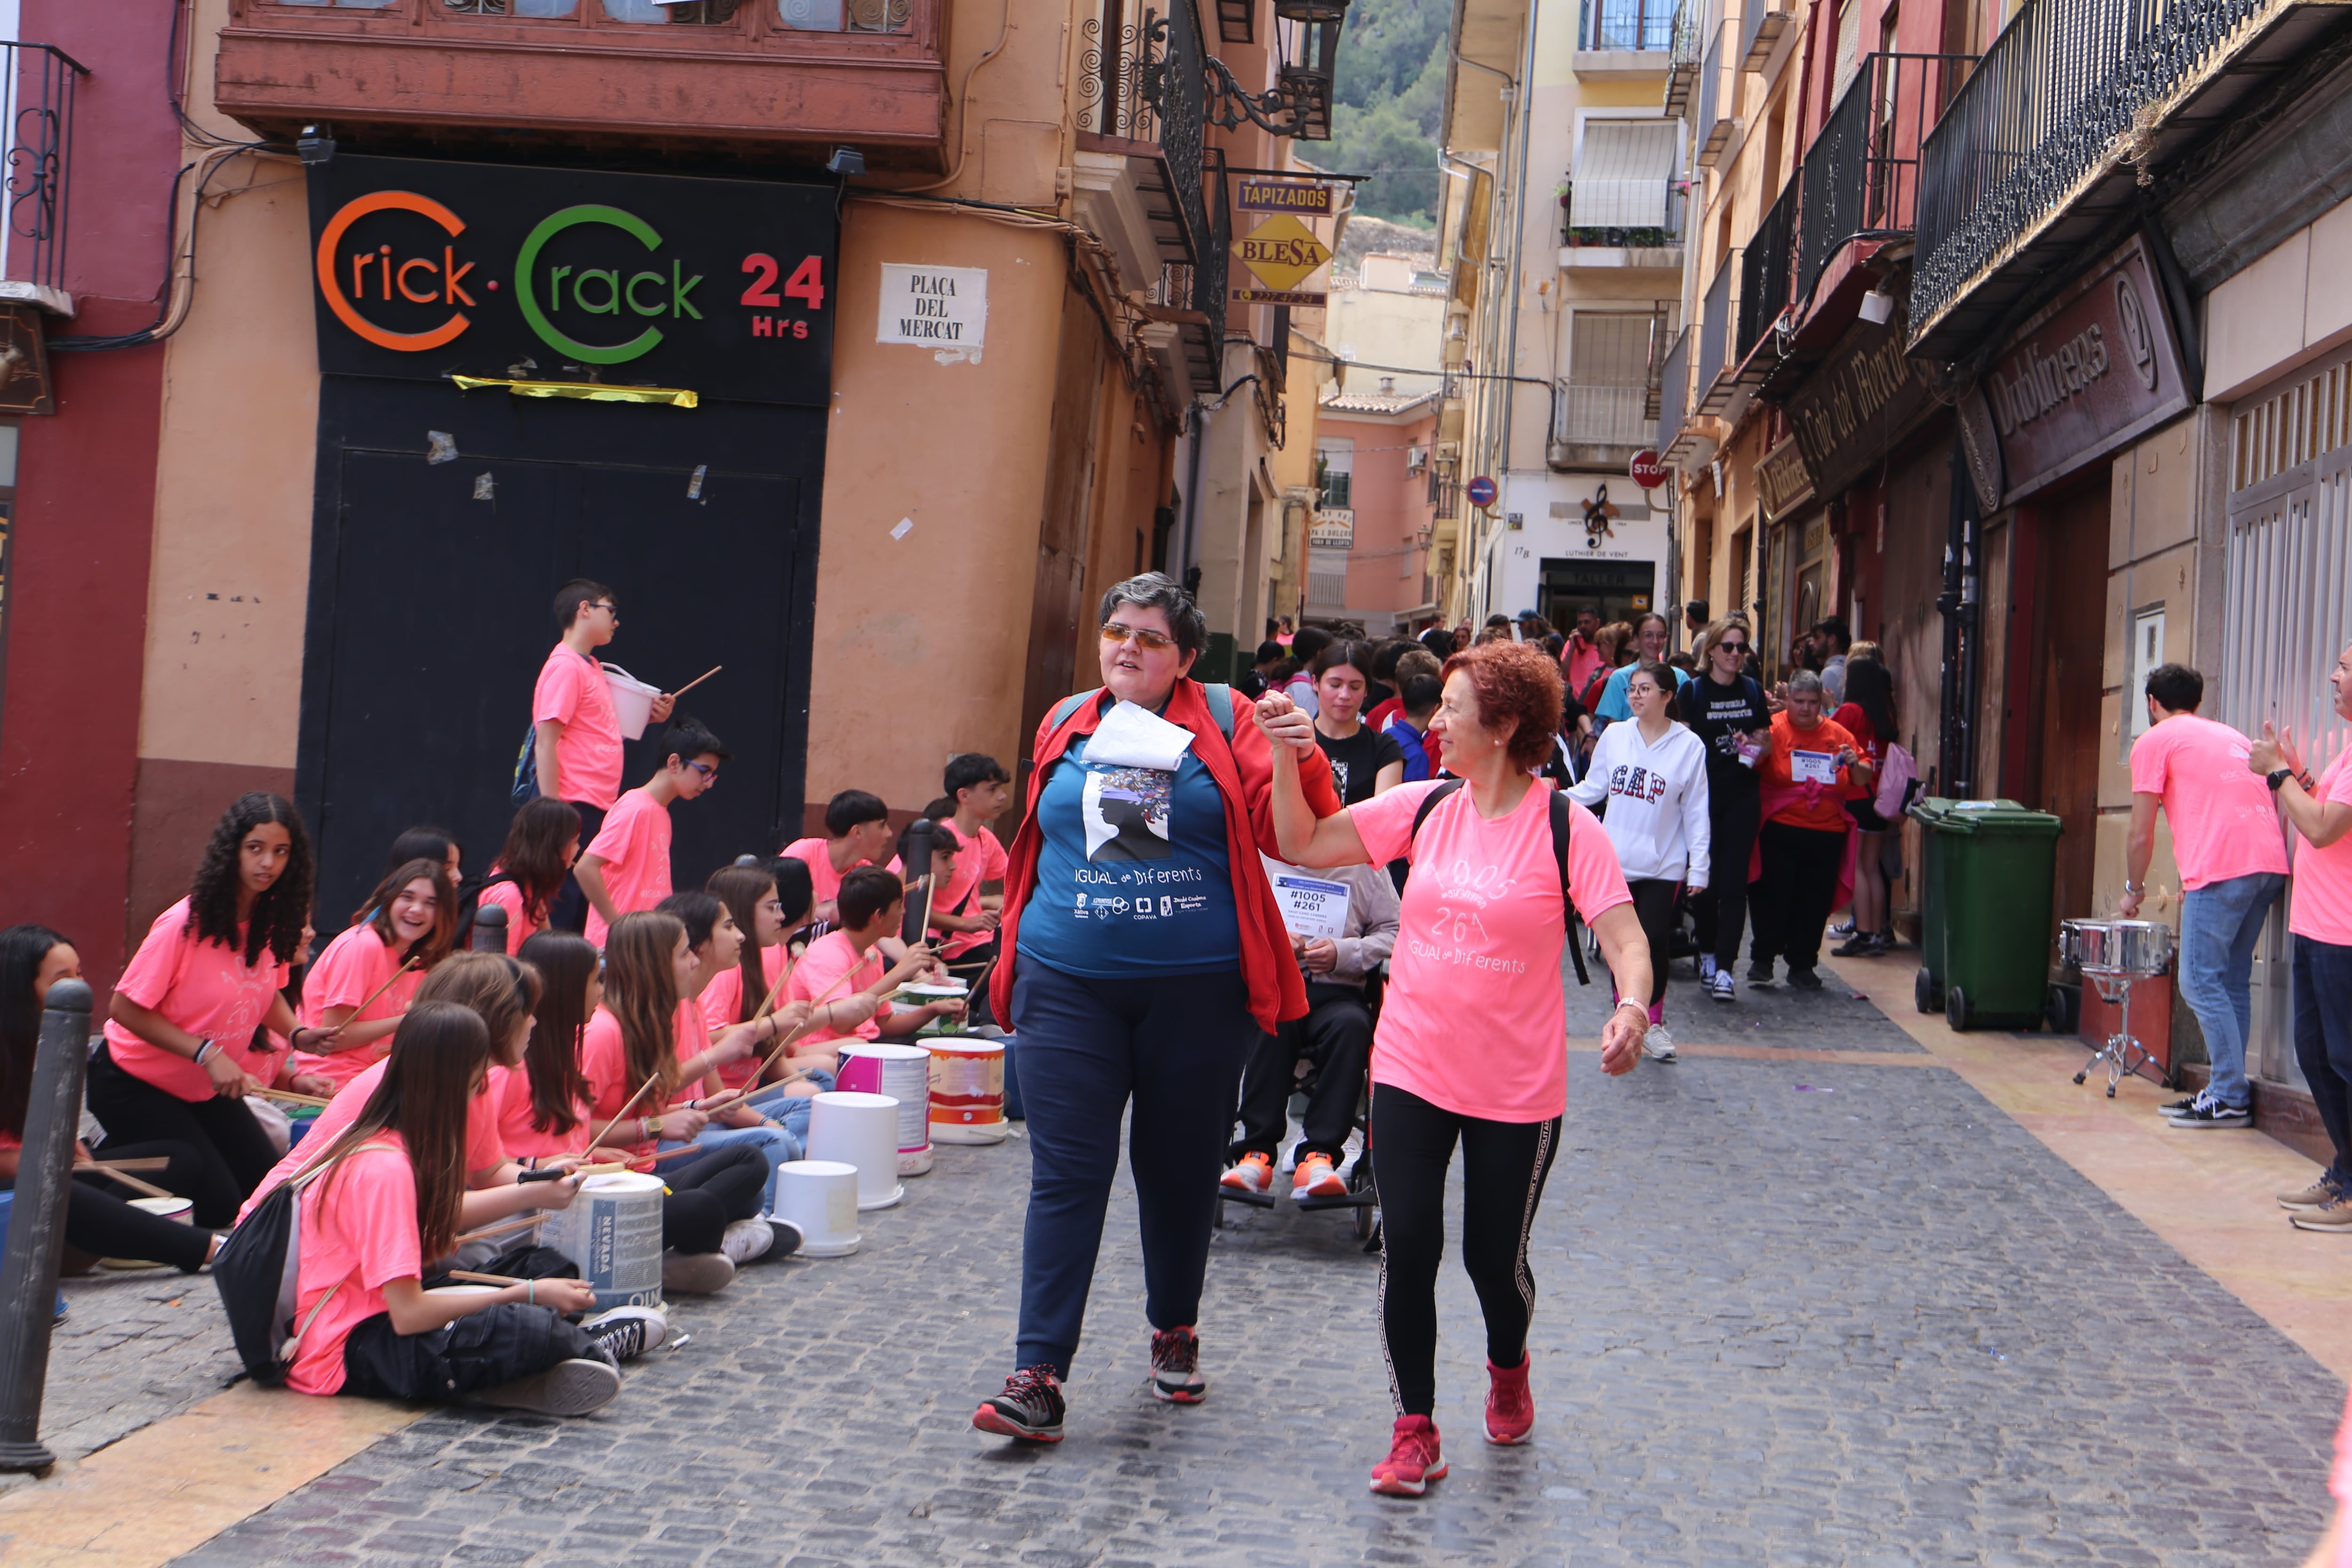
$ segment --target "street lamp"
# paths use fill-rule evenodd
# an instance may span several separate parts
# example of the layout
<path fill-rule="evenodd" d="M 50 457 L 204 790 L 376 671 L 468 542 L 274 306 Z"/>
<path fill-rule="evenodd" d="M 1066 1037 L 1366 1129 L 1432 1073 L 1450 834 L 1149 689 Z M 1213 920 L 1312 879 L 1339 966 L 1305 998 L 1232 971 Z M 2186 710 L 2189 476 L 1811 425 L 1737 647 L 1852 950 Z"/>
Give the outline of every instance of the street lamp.
<path fill-rule="evenodd" d="M 1276 85 L 1262 93 L 1248 93 L 1222 61 L 1211 55 L 1206 62 L 1210 69 L 1208 120 L 1222 128 L 1234 129 L 1245 120 L 1275 135 L 1310 141 L 1329 140 L 1336 61 L 1348 0 L 1276 0 Z"/>

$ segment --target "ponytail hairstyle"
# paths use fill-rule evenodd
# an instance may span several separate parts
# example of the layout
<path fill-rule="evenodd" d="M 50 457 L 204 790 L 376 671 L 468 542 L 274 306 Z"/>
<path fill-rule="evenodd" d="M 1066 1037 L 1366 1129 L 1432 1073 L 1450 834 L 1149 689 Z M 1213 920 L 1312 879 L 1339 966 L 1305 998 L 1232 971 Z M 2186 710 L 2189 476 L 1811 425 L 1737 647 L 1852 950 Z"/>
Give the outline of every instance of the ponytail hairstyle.
<path fill-rule="evenodd" d="M 673 914 L 655 910 L 627 912 L 611 927 L 604 951 L 605 985 L 604 1006 L 621 1026 L 625 1068 L 632 1084 L 659 1077 L 664 1095 L 676 1087 L 677 1067 L 675 1034 L 679 1000 L 673 954 L 688 934 L 686 924 Z"/>
<path fill-rule="evenodd" d="M 267 792 L 251 792 L 239 796 L 216 823 L 191 886 L 187 927 L 199 940 L 237 951 L 237 897 L 241 882 L 241 847 L 248 832 L 271 823 L 287 828 L 291 842 L 287 867 L 275 882 L 254 900 L 244 938 L 242 961 L 248 968 L 257 964 L 266 949 L 282 964 L 292 964 L 300 950 L 311 904 L 313 872 L 312 850 L 301 817 L 289 800 Z"/>
<path fill-rule="evenodd" d="M 512 1067 L 520 1062 L 541 991 L 541 976 L 530 965 L 507 954 L 468 951 L 452 954 L 427 975 L 411 1005 L 428 1001 L 455 1003 L 478 1014 L 488 1032 L 492 1059 L 499 1065 Z"/>
<path fill-rule="evenodd" d="M 414 880 L 425 879 L 432 885 L 436 901 L 434 925 L 413 946 L 406 956 L 428 971 L 447 955 L 454 945 L 458 921 L 457 897 L 446 876 L 446 864 L 440 860 L 415 858 L 404 862 L 386 876 L 351 917 L 352 924 L 367 924 L 389 948 L 399 941 L 392 921 L 392 905 L 395 898 Z"/>
<path fill-rule="evenodd" d="M 737 1022 L 751 1022 L 771 984 L 764 968 L 762 945 L 758 935 L 758 908 L 768 898 L 778 895 L 776 880 L 766 868 L 756 865 L 725 867 L 713 873 L 705 887 L 726 907 L 744 936 L 738 962 L 741 983 Z M 789 924 L 781 928 L 775 942 L 782 943 Z"/>
<path fill-rule="evenodd" d="M 396 1028 L 384 1073 L 362 1110 L 322 1155 L 324 1162 L 338 1162 L 383 1131 L 400 1136 L 414 1171 L 420 1258 L 429 1259 L 447 1255 L 453 1248 L 466 1183 L 465 1158 L 468 1104 L 490 1060 L 491 1037 L 479 1014 L 461 1005 L 419 999 L 411 1005 Z M 338 1179 L 331 1173 L 320 1183 L 323 1189 Z"/>
<path fill-rule="evenodd" d="M 525 921 L 533 925 L 543 925 L 569 871 L 574 847 L 580 846 L 583 825 L 578 809 L 564 800 L 537 795 L 517 812 L 498 858 L 499 868 L 511 878 L 521 893 Z"/>
<path fill-rule="evenodd" d="M 42 965 L 55 947 L 69 944 L 62 934 L 38 924 L 17 924 L 0 931 L 0 1130 L 21 1139 L 38 1045 L 44 1005 L 35 995 L 35 984 Z"/>
<path fill-rule="evenodd" d="M 596 973 L 601 958 L 595 946 L 575 932 L 552 930 L 537 932 L 522 944 L 518 958 L 537 973 L 542 985 L 534 1014 L 535 1026 L 523 1053 L 532 1109 L 533 1128 L 561 1136 L 583 1123 L 577 1110 L 589 1101 L 593 1089 L 580 1065 L 580 1044 L 589 1015 L 585 1005 L 588 984 Z"/>

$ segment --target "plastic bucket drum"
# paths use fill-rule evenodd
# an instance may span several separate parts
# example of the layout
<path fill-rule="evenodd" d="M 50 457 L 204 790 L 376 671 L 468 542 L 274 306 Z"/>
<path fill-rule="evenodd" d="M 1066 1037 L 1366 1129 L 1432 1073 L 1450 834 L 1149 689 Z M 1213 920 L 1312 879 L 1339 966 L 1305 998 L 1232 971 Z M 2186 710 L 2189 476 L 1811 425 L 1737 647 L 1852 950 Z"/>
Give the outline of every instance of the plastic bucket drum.
<path fill-rule="evenodd" d="M 467 1282 L 449 1284 L 429 1288 L 424 1293 L 428 1296 L 457 1297 L 496 1294 L 501 1288 L 487 1284 Z"/>
<path fill-rule="evenodd" d="M 845 1163 L 857 1170 L 857 1208 L 862 1211 L 889 1207 L 900 1201 L 905 1191 L 897 1175 L 897 1132 L 899 1107 L 895 1098 L 874 1093 L 832 1090 L 813 1097 L 806 1151 L 810 1160 Z"/>
<path fill-rule="evenodd" d="M 863 1238 L 857 1229 L 857 1171 L 852 1165 L 832 1161 L 803 1160 L 781 1163 L 775 1173 L 775 1214 L 800 1228 L 804 1239 L 799 1256 L 814 1258 L 842 1257 L 856 1251 Z"/>
<path fill-rule="evenodd" d="M 1004 1043 L 973 1037 L 935 1038 L 929 1045 L 929 1111 L 932 1139 L 946 1143 L 994 1143 L 1005 1140 L 1010 1129 L 1004 1116 Z"/>
<path fill-rule="evenodd" d="M 919 1047 L 877 1042 L 861 1042 L 842 1047 L 837 1082 L 842 1090 L 888 1096 L 898 1102 L 897 1136 L 897 1173 L 901 1175 L 926 1173 L 933 1162 L 927 1110 L 931 1053 Z"/>
<path fill-rule="evenodd" d="M 582 1279 L 594 1290 L 597 1311 L 625 1305 L 656 1305 L 661 1303 L 663 1182 L 656 1174 L 615 1173 L 586 1177 L 570 1206 L 555 1213 L 547 1243 L 580 1268 Z"/>
<path fill-rule="evenodd" d="M 614 705 L 620 732 L 627 740 L 642 740 L 649 722 L 652 701 L 660 694 L 659 689 L 638 680 L 622 668 L 604 663 L 603 668 Z"/>
<path fill-rule="evenodd" d="M 173 1196 L 163 1197 L 142 1196 L 128 1200 L 131 1205 L 161 1217 L 189 1225 L 193 1224 L 191 1201 L 184 1197 Z"/>

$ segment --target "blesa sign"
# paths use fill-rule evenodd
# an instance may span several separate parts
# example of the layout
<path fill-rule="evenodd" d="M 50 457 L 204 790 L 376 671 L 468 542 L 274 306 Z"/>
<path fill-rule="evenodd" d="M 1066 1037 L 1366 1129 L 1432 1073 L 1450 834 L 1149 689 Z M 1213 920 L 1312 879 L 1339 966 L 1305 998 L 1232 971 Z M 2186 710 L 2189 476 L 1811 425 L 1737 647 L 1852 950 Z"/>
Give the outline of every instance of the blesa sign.
<path fill-rule="evenodd" d="M 822 406 L 829 400 L 838 230 L 830 187 L 344 156 L 308 169 L 320 370 L 331 374 L 436 380 L 451 375 L 678 387 L 718 399 Z"/>

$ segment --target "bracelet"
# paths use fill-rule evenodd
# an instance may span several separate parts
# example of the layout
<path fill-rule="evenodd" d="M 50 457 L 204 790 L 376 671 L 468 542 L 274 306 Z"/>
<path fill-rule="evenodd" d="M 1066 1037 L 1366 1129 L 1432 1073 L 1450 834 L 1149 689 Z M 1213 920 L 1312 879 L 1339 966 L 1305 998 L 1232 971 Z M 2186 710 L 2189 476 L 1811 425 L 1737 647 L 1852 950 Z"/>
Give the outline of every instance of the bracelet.
<path fill-rule="evenodd" d="M 1617 1005 L 1617 1010 L 1631 1008 L 1638 1013 L 1645 1028 L 1649 1026 L 1648 1008 L 1631 998 L 1623 998 Z"/>
<path fill-rule="evenodd" d="M 218 1054 L 220 1048 L 215 1041 L 208 1037 L 200 1040 L 198 1047 L 191 1059 L 194 1065 L 203 1067 L 211 1056 Z"/>
<path fill-rule="evenodd" d="M 527 1280 L 527 1304 L 535 1305 L 535 1290 L 536 1279 Z"/>

